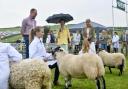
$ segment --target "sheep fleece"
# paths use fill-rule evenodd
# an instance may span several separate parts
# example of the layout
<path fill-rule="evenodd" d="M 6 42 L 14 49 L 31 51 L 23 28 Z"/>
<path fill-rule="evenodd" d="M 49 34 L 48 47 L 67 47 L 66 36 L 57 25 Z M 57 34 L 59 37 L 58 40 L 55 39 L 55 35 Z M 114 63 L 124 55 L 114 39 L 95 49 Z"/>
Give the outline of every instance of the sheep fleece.
<path fill-rule="evenodd" d="M 35 60 L 28 59 L 24 60 L 19 63 L 11 64 L 10 77 L 9 84 L 10 82 L 11 87 L 13 87 L 13 89 L 41 89 L 43 87 L 44 87 L 43 89 L 51 89 L 51 85 L 49 84 L 51 84 L 50 79 L 51 81 L 51 72 L 47 64 L 42 60 L 40 60 L 36 59 L 36 60 Z"/>
<path fill-rule="evenodd" d="M 87 53 L 80 55 L 67 54 L 63 53 L 58 53 L 57 56 L 59 67 L 60 73 L 61 73 L 65 76 L 72 75 L 72 77 L 81 77 L 83 74 L 83 76 L 93 80 L 98 76 L 103 76 L 105 73 L 105 71 L 102 60 L 101 59 L 98 55 L 94 54 L 89 54 Z"/>
<path fill-rule="evenodd" d="M 126 61 L 125 56 L 121 53 L 109 53 L 105 51 L 103 51 L 99 53 L 99 56 L 102 58 L 104 65 L 111 66 L 119 67 L 117 66 L 121 64 L 122 64 L 122 60 L 124 60 L 124 71 L 126 67 Z"/>

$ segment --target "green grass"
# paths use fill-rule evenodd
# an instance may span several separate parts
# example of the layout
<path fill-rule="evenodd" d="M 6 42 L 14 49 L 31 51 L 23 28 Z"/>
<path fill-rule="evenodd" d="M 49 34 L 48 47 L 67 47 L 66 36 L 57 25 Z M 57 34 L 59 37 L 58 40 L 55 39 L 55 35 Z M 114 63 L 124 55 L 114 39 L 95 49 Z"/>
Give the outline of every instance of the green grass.
<path fill-rule="evenodd" d="M 9 31 L 16 32 L 20 32 L 20 29 L 22 28 L 18 27 L 14 27 L 10 28 L 0 28 L 0 32 L 11 32 Z"/>
<path fill-rule="evenodd" d="M 112 72 L 114 73 L 110 74 L 110 73 L 108 69 L 109 68 L 106 68 L 106 72 L 105 76 L 106 82 L 106 89 L 128 89 L 128 67 L 122 76 L 118 76 L 119 70 L 115 69 L 112 69 Z M 72 79 L 72 85 L 73 85 L 71 89 L 96 89 L 95 86 L 95 82 L 91 80 L 85 79 Z M 64 89 L 64 80 L 62 76 L 60 76 L 59 80 L 61 84 L 60 86 L 53 86 L 53 89 Z M 127 64 L 128 66 L 128 61 Z"/>
<path fill-rule="evenodd" d="M 20 39 L 21 41 L 22 36 L 20 35 L 13 35 L 15 36 L 8 37 L 4 39 L 0 40 L 3 42 L 7 43 L 11 43 L 15 42 Z"/>

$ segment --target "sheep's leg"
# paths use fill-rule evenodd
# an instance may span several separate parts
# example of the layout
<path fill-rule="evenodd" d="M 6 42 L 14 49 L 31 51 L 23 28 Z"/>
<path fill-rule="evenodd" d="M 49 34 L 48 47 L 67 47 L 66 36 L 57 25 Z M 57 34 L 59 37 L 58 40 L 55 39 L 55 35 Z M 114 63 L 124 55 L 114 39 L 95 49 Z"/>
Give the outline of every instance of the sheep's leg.
<path fill-rule="evenodd" d="M 96 89 L 100 89 L 100 82 L 99 78 L 96 78 Z"/>
<path fill-rule="evenodd" d="M 65 77 L 65 89 L 68 89 L 68 79 L 69 78 Z"/>
<path fill-rule="evenodd" d="M 120 65 L 118 66 L 120 67 L 118 67 L 120 71 L 119 76 L 122 75 L 124 66 L 124 60 L 122 60 L 122 64 Z"/>
<path fill-rule="evenodd" d="M 71 81 L 71 77 L 69 77 L 68 80 L 68 86 L 71 87 L 72 87 Z"/>
<path fill-rule="evenodd" d="M 109 65 L 109 70 L 112 75 L 112 71 L 110 66 Z"/>
<path fill-rule="evenodd" d="M 106 89 L 106 85 L 105 80 L 103 76 L 100 77 L 100 78 L 102 85 L 102 89 Z"/>

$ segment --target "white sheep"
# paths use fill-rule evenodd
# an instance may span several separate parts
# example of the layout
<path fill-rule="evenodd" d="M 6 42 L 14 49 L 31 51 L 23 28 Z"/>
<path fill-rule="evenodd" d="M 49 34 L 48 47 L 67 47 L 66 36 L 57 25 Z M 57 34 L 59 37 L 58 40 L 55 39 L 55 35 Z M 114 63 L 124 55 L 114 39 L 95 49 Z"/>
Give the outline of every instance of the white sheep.
<path fill-rule="evenodd" d="M 104 50 L 103 50 L 99 52 L 99 56 L 102 58 L 104 65 L 105 66 L 109 67 L 110 73 L 112 73 L 111 68 L 118 68 L 120 70 L 119 75 L 123 75 L 122 74 L 126 67 L 126 60 L 124 54 L 120 53 L 109 53 Z"/>
<path fill-rule="evenodd" d="M 105 72 L 104 66 L 102 61 L 100 57 L 98 55 L 94 54 L 89 54 L 87 53 L 79 55 L 68 54 L 68 53 L 62 51 L 61 48 L 57 51 L 56 49 L 55 55 L 55 59 L 56 57 L 59 66 L 59 70 L 62 75 L 64 76 L 65 80 L 65 89 L 69 89 L 67 88 L 71 87 L 71 78 L 86 78 L 94 80 L 96 80 L 96 83 L 97 89 L 100 89 L 100 79 L 102 82 L 102 89 L 106 89 L 104 76 Z"/>
<path fill-rule="evenodd" d="M 9 82 L 10 84 L 10 89 L 51 89 L 51 72 L 47 64 L 42 60 L 34 59 L 36 60 L 32 59 L 27 59 L 25 60 L 24 60 L 19 63 L 11 64 L 11 69 Z"/>

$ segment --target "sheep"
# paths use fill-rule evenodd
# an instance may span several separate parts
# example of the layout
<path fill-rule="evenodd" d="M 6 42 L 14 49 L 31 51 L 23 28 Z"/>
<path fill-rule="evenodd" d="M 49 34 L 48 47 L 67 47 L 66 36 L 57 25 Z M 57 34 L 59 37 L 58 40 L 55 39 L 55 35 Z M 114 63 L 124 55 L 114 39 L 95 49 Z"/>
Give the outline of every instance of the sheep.
<path fill-rule="evenodd" d="M 63 50 L 59 47 L 58 47 L 54 54 L 54 55 L 57 60 L 59 68 L 60 73 L 64 76 L 65 82 L 65 89 L 69 89 L 67 88 L 71 87 L 71 78 L 87 78 L 92 80 L 96 80 L 96 83 L 97 89 L 100 89 L 100 81 L 102 81 L 102 89 L 106 89 L 105 80 L 103 76 L 104 76 L 105 72 L 105 71 L 102 60 L 101 59 L 97 54 L 91 54 L 87 53 L 79 55 L 67 54 L 69 53 L 64 52 L 64 50 Z"/>
<path fill-rule="evenodd" d="M 10 80 L 9 78 L 10 89 L 51 89 L 51 72 L 48 66 L 43 60 L 33 59 L 28 59 L 24 60 L 20 61 L 22 62 L 16 63 L 11 64 L 10 69 Z"/>
<path fill-rule="evenodd" d="M 124 54 L 120 53 L 109 53 L 104 50 L 103 50 L 99 52 L 99 56 L 102 58 L 104 65 L 105 66 L 109 67 L 109 70 L 111 74 L 112 72 L 111 68 L 116 68 L 120 70 L 119 75 L 119 76 L 122 75 L 122 74 L 126 67 L 126 60 Z"/>

